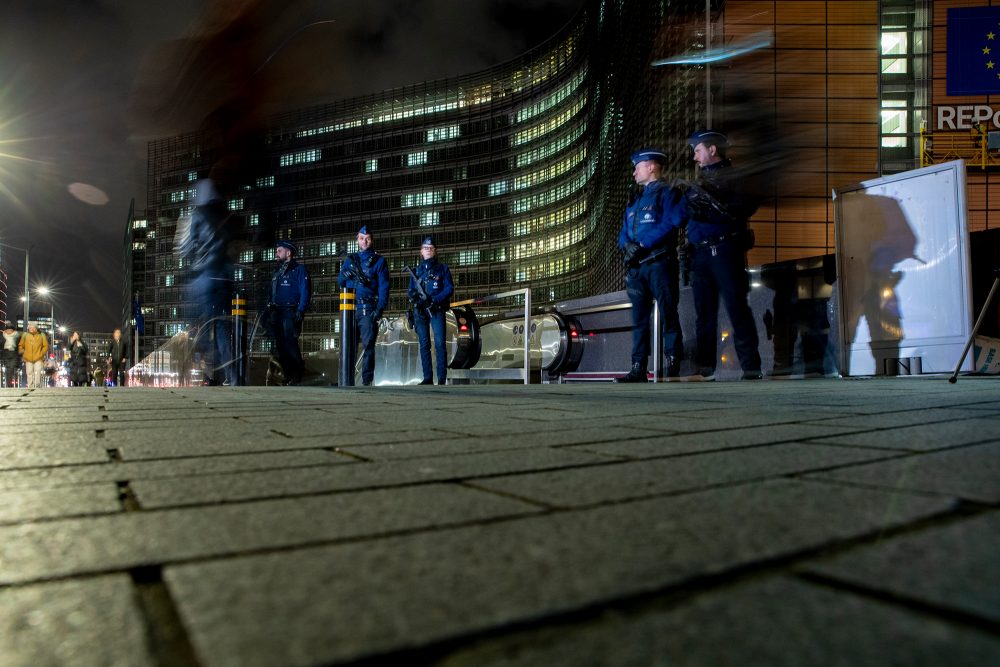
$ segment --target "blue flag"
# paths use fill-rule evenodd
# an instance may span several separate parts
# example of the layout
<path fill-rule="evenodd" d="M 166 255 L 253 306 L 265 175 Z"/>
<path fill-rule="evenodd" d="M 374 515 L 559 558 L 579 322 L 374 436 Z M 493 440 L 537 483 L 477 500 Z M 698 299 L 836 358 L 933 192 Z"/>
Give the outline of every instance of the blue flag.
<path fill-rule="evenodd" d="M 946 91 L 949 96 L 958 96 L 1000 94 L 1000 5 L 991 7 L 949 8 L 947 12 L 947 48 Z"/>
<path fill-rule="evenodd" d="M 144 335 L 144 320 L 138 295 L 137 293 L 133 301 L 133 316 L 134 314 L 136 332 L 139 336 Z"/>

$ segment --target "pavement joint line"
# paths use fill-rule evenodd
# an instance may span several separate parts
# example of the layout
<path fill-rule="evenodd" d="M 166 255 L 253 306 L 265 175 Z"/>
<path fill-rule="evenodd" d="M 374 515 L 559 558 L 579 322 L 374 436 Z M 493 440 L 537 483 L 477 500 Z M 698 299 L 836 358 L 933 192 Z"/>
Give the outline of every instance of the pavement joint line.
<path fill-rule="evenodd" d="M 931 498 L 953 498 L 961 503 L 973 506 L 980 506 L 985 509 L 1000 509 L 1000 503 L 993 503 L 962 497 L 954 493 L 920 489 L 907 488 L 903 489 L 879 484 L 874 482 L 863 482 L 854 480 L 812 476 L 826 471 L 815 470 L 788 474 L 789 477 L 801 481 L 815 482 L 831 486 L 846 487 L 880 491 L 883 492 L 892 491 Z M 845 465 L 841 468 L 859 467 L 871 463 L 883 463 L 888 459 L 879 459 Z"/>
<path fill-rule="evenodd" d="M 113 463 L 123 463 L 121 452 L 120 448 L 107 448 L 106 451 L 108 455 L 109 460 Z"/>
<path fill-rule="evenodd" d="M 795 576 L 809 583 L 840 593 L 849 593 L 878 602 L 904 608 L 911 612 L 937 619 L 972 627 L 994 635 L 997 631 L 997 621 L 955 607 L 930 603 L 915 597 L 900 594 L 892 591 L 875 588 L 836 577 L 815 572 L 794 572 Z"/>
<path fill-rule="evenodd" d="M 469 478 L 457 481 L 460 485 L 470 489 L 496 496 L 515 500 L 535 506 L 553 512 L 565 511 L 567 509 L 540 500 L 526 497 L 514 493 L 488 487 L 484 487 L 469 481 Z"/>
<path fill-rule="evenodd" d="M 105 429 L 95 429 L 95 436 L 98 440 L 99 439 L 105 438 L 106 432 L 105 434 Z"/>
<path fill-rule="evenodd" d="M 341 456 L 350 458 L 362 463 L 374 463 L 374 460 L 351 452 L 345 451 L 340 448 L 341 447 L 333 447 L 325 448 L 326 450 Z"/>
<path fill-rule="evenodd" d="M 179 610 L 169 588 L 163 580 L 161 565 L 136 567 L 128 571 L 133 587 L 136 602 L 141 614 L 148 648 L 152 658 L 158 667 L 201 667 L 202 663 L 199 658 L 186 628 L 183 623 Z"/>

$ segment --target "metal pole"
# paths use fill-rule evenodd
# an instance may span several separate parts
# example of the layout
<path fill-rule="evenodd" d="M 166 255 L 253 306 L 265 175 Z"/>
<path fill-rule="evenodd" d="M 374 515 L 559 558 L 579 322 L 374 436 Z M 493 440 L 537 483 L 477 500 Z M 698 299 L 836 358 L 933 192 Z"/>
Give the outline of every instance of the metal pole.
<path fill-rule="evenodd" d="M 531 332 L 530 328 L 531 302 L 531 293 L 529 287 L 525 292 L 524 338 L 524 384 L 530 384 L 530 375 L 531 371 L 530 362 L 530 342 Z"/>
<path fill-rule="evenodd" d="M 706 61 L 705 68 L 706 120 L 706 128 L 712 128 L 711 88 L 711 66 Z M 705 48 L 706 54 L 711 48 L 711 0 L 705 0 Z"/>
<path fill-rule="evenodd" d="M 29 281 L 29 266 L 30 248 L 25 250 L 25 262 L 24 285 L 24 330 L 27 330 L 28 323 L 30 302 Z"/>

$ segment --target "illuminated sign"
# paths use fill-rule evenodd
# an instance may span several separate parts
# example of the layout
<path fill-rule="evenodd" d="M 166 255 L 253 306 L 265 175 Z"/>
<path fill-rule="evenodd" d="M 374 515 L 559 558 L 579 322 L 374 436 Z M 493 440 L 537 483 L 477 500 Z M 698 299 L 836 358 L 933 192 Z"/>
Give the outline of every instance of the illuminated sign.
<path fill-rule="evenodd" d="M 960 106 L 937 106 L 937 130 L 969 130 L 983 123 L 991 122 L 995 128 L 1000 128 L 1000 110 L 994 110 L 990 105 L 964 105 Z"/>

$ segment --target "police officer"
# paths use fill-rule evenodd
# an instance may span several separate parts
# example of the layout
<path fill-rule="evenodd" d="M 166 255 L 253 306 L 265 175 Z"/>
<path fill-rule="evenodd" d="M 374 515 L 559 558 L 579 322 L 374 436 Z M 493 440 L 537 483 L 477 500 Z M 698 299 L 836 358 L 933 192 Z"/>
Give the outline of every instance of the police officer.
<path fill-rule="evenodd" d="M 719 298 L 724 301 L 733 330 L 735 347 L 743 372 L 743 379 L 761 379 L 761 369 L 757 329 L 747 301 L 749 278 L 746 269 L 745 253 L 753 244 L 747 221 L 757 208 L 757 202 L 741 191 L 737 176 L 726 154 L 729 139 L 721 133 L 710 129 L 693 133 L 688 142 L 694 151 L 693 158 L 700 168 L 699 180 L 685 192 L 689 211 L 687 238 L 693 249 L 693 291 L 696 311 L 697 363 L 703 380 L 714 380 L 717 356 Z"/>
<path fill-rule="evenodd" d="M 304 315 L 310 304 L 311 292 L 310 276 L 307 268 L 295 260 L 299 249 L 289 240 L 278 240 L 276 244 L 275 256 L 280 263 L 271 279 L 271 301 L 270 308 L 271 324 L 277 356 L 288 385 L 295 385 L 301 382 L 304 370 L 304 364 L 298 341 L 301 332 Z"/>
<path fill-rule="evenodd" d="M 438 261 L 433 236 L 427 236 L 422 240 L 421 251 L 422 260 L 411 276 L 408 291 L 408 297 L 412 305 L 413 322 L 418 338 L 423 376 L 422 385 L 433 384 L 430 342 L 430 330 L 433 330 L 437 377 L 439 386 L 445 384 L 447 373 L 447 361 L 445 347 L 445 314 L 455 288 L 448 265 Z"/>
<path fill-rule="evenodd" d="M 374 353 L 380 320 L 388 302 L 390 283 L 388 265 L 384 257 L 377 253 L 373 247 L 373 236 L 365 225 L 357 233 L 358 252 L 349 254 L 342 264 L 338 280 L 339 287 L 354 288 L 356 308 L 355 313 L 360 342 L 363 348 L 362 367 L 362 382 L 364 386 L 369 386 L 373 383 L 375 362 Z"/>
<path fill-rule="evenodd" d="M 627 207 L 619 237 L 619 246 L 624 252 L 626 271 L 625 285 L 632 308 L 632 365 L 629 373 L 616 379 L 617 382 L 647 382 L 647 362 L 650 351 L 649 322 L 655 298 L 659 308 L 664 352 L 667 357 L 667 378 L 678 377 L 683 353 L 682 332 L 677 311 L 679 295 L 679 269 L 676 251 L 679 230 L 686 216 L 683 195 L 662 180 L 662 169 L 667 160 L 664 152 L 654 149 L 643 149 L 632 155 L 634 181 L 643 188 L 641 194 Z"/>

